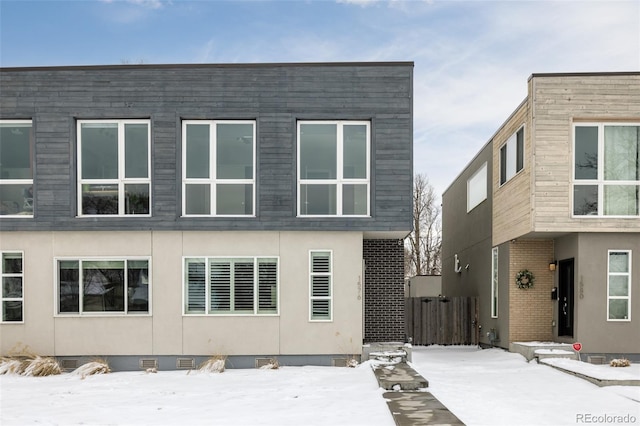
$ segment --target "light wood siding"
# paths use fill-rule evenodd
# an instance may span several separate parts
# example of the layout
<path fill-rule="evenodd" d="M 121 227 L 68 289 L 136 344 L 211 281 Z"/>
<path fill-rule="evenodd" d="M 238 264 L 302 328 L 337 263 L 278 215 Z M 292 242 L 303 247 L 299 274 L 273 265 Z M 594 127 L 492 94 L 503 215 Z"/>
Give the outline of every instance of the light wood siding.
<path fill-rule="evenodd" d="M 585 121 L 631 121 L 640 122 L 640 74 L 603 74 L 601 75 L 569 75 L 559 76 L 549 75 L 533 76 L 529 83 L 529 99 L 532 99 L 533 131 L 528 134 L 534 138 L 534 184 L 532 189 L 533 197 L 533 232 L 640 232 L 640 218 L 619 219 L 599 218 L 572 218 L 572 191 L 571 180 L 573 157 L 572 136 L 572 126 L 574 122 Z"/>
<path fill-rule="evenodd" d="M 384 232 L 406 235 L 412 227 L 413 101 L 413 62 L 382 63 L 189 65 L 153 65 L 29 68 L 0 68 L 0 119 L 33 119 L 35 140 L 35 215 L 33 219 L 0 218 L 3 231 L 54 230 L 320 230 Z M 151 126 L 152 172 L 152 217 L 76 218 L 76 121 L 80 119 L 134 119 L 149 119 Z M 256 184 L 256 218 L 181 218 L 181 123 L 182 119 L 233 119 L 256 120 L 257 143 Z M 296 120 L 371 120 L 371 169 L 370 182 L 371 218 L 296 218 Z"/>
<path fill-rule="evenodd" d="M 492 175 L 493 189 L 493 247 L 527 233 L 531 230 L 531 203 L 530 199 L 531 165 L 531 144 L 529 114 L 529 102 L 524 102 L 513 114 L 495 135 L 492 141 L 493 151 L 493 171 Z M 500 149 L 513 134 L 519 130 L 524 125 L 524 162 L 522 170 L 501 186 L 500 181 Z"/>

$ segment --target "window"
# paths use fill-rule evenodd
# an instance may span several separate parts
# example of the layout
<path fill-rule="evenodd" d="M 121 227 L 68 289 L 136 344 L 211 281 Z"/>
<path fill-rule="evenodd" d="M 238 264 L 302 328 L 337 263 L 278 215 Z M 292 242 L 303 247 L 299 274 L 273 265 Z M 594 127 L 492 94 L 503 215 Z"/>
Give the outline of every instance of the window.
<path fill-rule="evenodd" d="M 500 149 L 500 186 L 508 181 L 523 169 L 524 161 L 524 127 L 521 127 L 516 133 L 512 135 Z"/>
<path fill-rule="evenodd" d="M 265 315 L 278 313 L 278 259 L 266 257 L 248 257 L 246 258 L 184 258 L 184 268 L 185 314 L 226 314 Z"/>
<path fill-rule="evenodd" d="M 327 122 L 299 121 L 298 129 L 298 216 L 369 216 L 370 142 L 370 122 L 333 121 Z"/>
<path fill-rule="evenodd" d="M 573 216 L 615 216 L 619 217 L 640 216 L 640 124 L 601 124 L 580 124 L 574 126 L 574 169 L 573 192 Z"/>
<path fill-rule="evenodd" d="M 150 290 L 149 259 L 126 258 L 128 259 L 57 259 L 57 290 L 58 302 L 57 311 L 60 315 L 73 314 L 78 315 L 103 313 L 116 314 L 146 314 L 150 312 Z"/>
<path fill-rule="evenodd" d="M 332 318 L 332 255 L 330 251 L 310 251 L 310 321 L 330 321 Z"/>
<path fill-rule="evenodd" d="M 631 306 L 631 251 L 619 250 L 610 250 L 608 253 L 608 298 L 607 315 L 609 321 L 630 321 Z"/>
<path fill-rule="evenodd" d="M 109 215 L 113 216 L 132 215 L 150 215 L 150 133 L 148 120 L 119 120 L 107 121 L 83 120 L 78 122 L 78 210 L 81 216 L 88 215 Z"/>
<path fill-rule="evenodd" d="M 254 216 L 255 182 L 255 121 L 218 121 L 190 120 L 183 123 L 183 216 Z"/>
<path fill-rule="evenodd" d="M 33 171 L 34 143 L 32 128 L 32 122 L 28 120 L 0 120 L 0 217 L 10 217 L 29 218 L 33 217 L 34 207 L 33 184 L 34 175 Z"/>
<path fill-rule="evenodd" d="M 498 269 L 498 247 L 494 247 L 492 250 L 492 261 L 491 296 L 491 318 L 498 318 L 498 284 L 499 280 Z"/>
<path fill-rule="evenodd" d="M 469 212 L 487 198 L 487 163 L 485 162 L 473 175 L 467 182 L 467 212 Z"/>
<path fill-rule="evenodd" d="M 24 281 L 23 268 L 23 253 L 19 252 L 1 252 L 2 263 L 0 267 L 2 286 L 0 313 L 2 322 L 23 322 L 24 289 L 23 286 Z"/>

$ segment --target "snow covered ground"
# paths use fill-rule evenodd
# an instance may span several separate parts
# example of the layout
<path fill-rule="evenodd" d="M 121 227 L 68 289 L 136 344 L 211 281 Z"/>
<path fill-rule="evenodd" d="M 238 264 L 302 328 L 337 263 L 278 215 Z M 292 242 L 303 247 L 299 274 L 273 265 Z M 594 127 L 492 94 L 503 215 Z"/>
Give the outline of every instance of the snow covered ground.
<path fill-rule="evenodd" d="M 306 367 L 282 367 L 277 370 L 226 370 L 223 374 L 176 371 L 161 371 L 157 373 L 122 372 L 84 378 L 69 374 L 40 378 L 9 375 L 0 376 L 0 424 L 7 425 L 227 425 L 348 425 L 394 426 L 393 420 L 369 365 L 356 368 Z M 527 362 L 522 356 L 497 349 L 481 350 L 474 347 L 414 347 L 412 366 L 430 382 L 429 390 L 467 425 L 545 425 L 608 424 L 640 424 L 640 387 L 620 386 L 602 388 L 545 365 Z M 624 368 L 625 373 L 640 375 L 640 365 Z M 604 372 L 620 373 L 619 369 L 599 365 Z"/>

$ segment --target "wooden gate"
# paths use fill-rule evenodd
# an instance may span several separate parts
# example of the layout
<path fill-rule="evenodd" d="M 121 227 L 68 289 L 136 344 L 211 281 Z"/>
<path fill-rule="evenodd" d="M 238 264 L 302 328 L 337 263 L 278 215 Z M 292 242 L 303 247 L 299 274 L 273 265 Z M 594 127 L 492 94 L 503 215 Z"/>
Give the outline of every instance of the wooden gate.
<path fill-rule="evenodd" d="M 474 345 L 478 343 L 477 327 L 478 309 L 478 301 L 476 297 L 414 297 L 405 299 L 405 329 L 407 336 L 411 337 L 413 345 L 430 345 L 434 344 L 445 345 Z"/>

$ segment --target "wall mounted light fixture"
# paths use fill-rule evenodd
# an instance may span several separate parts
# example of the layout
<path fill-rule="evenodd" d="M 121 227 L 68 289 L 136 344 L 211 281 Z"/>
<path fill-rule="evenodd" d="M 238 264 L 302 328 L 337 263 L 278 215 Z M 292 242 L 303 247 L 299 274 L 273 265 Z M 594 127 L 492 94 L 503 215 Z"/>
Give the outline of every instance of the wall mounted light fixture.
<path fill-rule="evenodd" d="M 558 261 L 554 260 L 553 261 L 549 263 L 549 270 L 551 271 L 555 271 L 556 269 L 557 262 Z"/>

